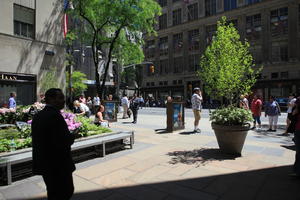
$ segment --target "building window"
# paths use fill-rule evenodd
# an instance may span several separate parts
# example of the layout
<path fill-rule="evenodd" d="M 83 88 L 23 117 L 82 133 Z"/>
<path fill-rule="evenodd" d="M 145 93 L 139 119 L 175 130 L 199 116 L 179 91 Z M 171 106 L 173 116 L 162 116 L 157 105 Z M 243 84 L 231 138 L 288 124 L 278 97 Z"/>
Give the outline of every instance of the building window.
<path fill-rule="evenodd" d="M 168 72 L 168 59 L 164 59 L 166 60 L 160 60 L 160 74 L 167 74 Z"/>
<path fill-rule="evenodd" d="M 177 80 L 173 80 L 173 85 L 177 85 Z"/>
<path fill-rule="evenodd" d="M 150 86 L 150 83 L 148 82 L 147 81 L 146 86 Z"/>
<path fill-rule="evenodd" d="M 208 16 L 215 15 L 216 13 L 216 0 L 205 0 L 205 15 Z"/>
<path fill-rule="evenodd" d="M 173 3 L 180 1 L 181 0 L 173 0 Z"/>
<path fill-rule="evenodd" d="M 164 81 L 164 85 L 168 85 L 168 81 Z"/>
<path fill-rule="evenodd" d="M 288 71 L 284 72 L 281 72 L 281 78 L 283 79 L 287 79 L 288 77 Z"/>
<path fill-rule="evenodd" d="M 182 80 L 178 80 L 178 84 L 182 85 L 181 84 L 183 83 Z"/>
<path fill-rule="evenodd" d="M 237 8 L 237 0 L 224 0 L 224 11 L 227 11 Z"/>
<path fill-rule="evenodd" d="M 271 79 L 275 79 L 279 77 L 278 74 L 278 72 L 274 72 L 276 73 L 271 73 Z"/>
<path fill-rule="evenodd" d="M 159 81 L 159 85 L 162 86 L 163 84 L 163 82 L 161 81 Z"/>
<path fill-rule="evenodd" d="M 206 26 L 206 40 L 207 44 L 210 44 L 212 40 L 214 35 L 215 35 L 217 29 L 217 25 L 208 25 L 210 26 Z"/>
<path fill-rule="evenodd" d="M 188 21 L 190 21 L 198 19 L 198 3 L 193 3 L 195 4 L 192 4 L 187 7 L 188 9 Z"/>
<path fill-rule="evenodd" d="M 35 37 L 35 13 L 34 9 L 29 8 L 14 4 L 14 35 L 16 35 L 34 39 Z"/>
<path fill-rule="evenodd" d="M 271 34 L 273 37 L 276 36 L 289 33 L 288 32 L 288 8 L 286 7 L 284 8 L 282 8 L 274 10 L 271 11 L 271 25 Z"/>
<path fill-rule="evenodd" d="M 176 57 L 178 58 L 174 58 L 174 73 L 182 73 L 183 71 L 183 57 Z"/>
<path fill-rule="evenodd" d="M 173 26 L 180 24 L 181 24 L 181 9 L 176 9 L 178 10 L 174 10 L 173 13 Z"/>
<path fill-rule="evenodd" d="M 167 0 L 159 0 L 158 3 L 159 3 L 161 7 L 167 6 Z"/>
<path fill-rule="evenodd" d="M 262 1 L 260 0 L 246 0 L 246 3 L 247 5 L 257 3 Z"/>
<path fill-rule="evenodd" d="M 151 82 L 151 86 L 155 86 L 155 83 L 153 82 Z"/>
<path fill-rule="evenodd" d="M 272 45 L 272 61 L 275 62 L 284 62 L 288 61 L 288 45 L 285 43 L 281 44 L 276 44 Z"/>
<path fill-rule="evenodd" d="M 183 35 L 184 34 L 181 33 L 173 35 L 173 47 L 174 53 L 180 53 L 182 51 L 183 45 Z"/>
<path fill-rule="evenodd" d="M 199 39 L 200 41 L 199 34 L 199 30 L 197 29 L 193 30 L 192 30 L 188 32 L 188 36 L 189 48 L 190 51 L 199 50 L 200 46 Z"/>
<path fill-rule="evenodd" d="M 159 28 L 160 30 L 163 29 L 167 28 L 167 14 L 162 14 L 164 15 L 159 16 Z"/>
<path fill-rule="evenodd" d="M 150 40 L 146 42 L 145 52 L 145 56 L 148 58 L 151 58 L 155 56 L 155 40 Z"/>
<path fill-rule="evenodd" d="M 257 15 L 247 16 L 246 19 L 246 37 L 249 41 L 254 40 L 256 40 L 260 38 L 262 29 L 261 22 L 261 14 L 255 14 Z"/>
<path fill-rule="evenodd" d="M 159 46 L 160 54 L 161 56 L 166 55 L 168 55 L 168 37 L 162 37 L 164 38 L 160 38 L 159 42 Z"/>
<path fill-rule="evenodd" d="M 200 64 L 199 66 L 200 62 L 200 55 L 198 54 L 194 54 L 196 55 L 190 55 L 189 58 L 189 67 L 188 71 L 193 72 L 194 72 L 200 69 Z"/>

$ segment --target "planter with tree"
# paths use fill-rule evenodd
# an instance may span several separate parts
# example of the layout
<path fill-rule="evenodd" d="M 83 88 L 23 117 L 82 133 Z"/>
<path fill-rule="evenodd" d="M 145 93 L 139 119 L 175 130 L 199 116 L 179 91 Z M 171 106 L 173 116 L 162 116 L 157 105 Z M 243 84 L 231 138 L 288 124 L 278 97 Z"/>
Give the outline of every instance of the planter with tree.
<path fill-rule="evenodd" d="M 255 83 L 258 75 L 261 70 L 260 68 L 254 69 L 255 65 L 252 57 L 249 51 L 249 43 L 246 41 L 241 42 L 240 36 L 233 24 L 226 21 L 226 17 L 222 17 L 217 26 L 217 31 L 211 43 L 207 48 L 204 54 L 201 58 L 200 65 L 200 69 L 198 72 L 200 79 L 204 83 L 205 92 L 211 97 L 220 99 L 225 98 L 228 102 L 229 106 L 215 110 L 211 113 L 210 118 L 212 122 L 212 127 L 215 133 L 220 148 L 223 152 L 241 155 L 242 150 L 247 133 L 250 127 L 250 123 L 252 120 L 251 111 L 237 107 L 240 95 L 250 93 L 252 87 Z"/>

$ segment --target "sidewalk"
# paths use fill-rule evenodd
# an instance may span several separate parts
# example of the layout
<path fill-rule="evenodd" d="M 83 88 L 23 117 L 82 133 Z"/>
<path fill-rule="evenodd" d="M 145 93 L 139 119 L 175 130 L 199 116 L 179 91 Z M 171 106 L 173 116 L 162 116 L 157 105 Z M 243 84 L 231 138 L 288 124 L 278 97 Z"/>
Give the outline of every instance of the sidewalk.
<path fill-rule="evenodd" d="M 159 116 L 139 115 L 137 125 L 129 124 L 130 120 L 120 120 L 112 125 L 114 130 L 134 130 L 136 142 L 133 150 L 126 150 L 111 154 L 104 158 L 98 158 L 77 164 L 77 169 L 74 174 L 75 194 L 72 199 L 89 200 L 97 199 L 114 200 L 133 200 L 181 200 L 188 199 L 207 200 L 214 199 L 223 200 L 227 199 L 234 200 L 246 199 L 267 200 L 283 199 L 288 200 L 300 199 L 300 181 L 290 179 L 287 175 L 291 170 L 295 152 L 281 146 L 292 146 L 291 137 L 283 137 L 270 133 L 249 131 L 241 158 L 222 154 L 217 147 L 217 143 L 208 119 L 201 119 L 202 134 L 191 134 L 193 118 L 186 118 L 187 129 L 172 133 L 164 134 L 158 134 L 153 130 L 165 127 L 165 117 Z M 31 199 L 45 196 L 45 186 L 39 175 L 13 183 L 12 186 L 0 186 L 0 199 Z"/>

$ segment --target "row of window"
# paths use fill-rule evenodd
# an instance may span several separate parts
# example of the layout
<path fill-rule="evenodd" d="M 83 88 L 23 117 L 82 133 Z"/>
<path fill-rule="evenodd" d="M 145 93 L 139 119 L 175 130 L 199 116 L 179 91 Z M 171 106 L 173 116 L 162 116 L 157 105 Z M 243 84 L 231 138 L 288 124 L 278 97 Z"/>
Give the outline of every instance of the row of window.
<path fill-rule="evenodd" d="M 183 57 L 177 57 L 173 59 L 173 65 L 171 69 L 171 64 L 169 63 L 169 59 L 163 59 L 159 61 L 159 62 L 155 64 L 156 66 L 155 73 L 151 73 L 149 69 L 148 75 L 160 74 L 160 75 L 164 74 L 175 73 L 181 73 L 184 71 L 194 72 L 200 69 L 200 54 L 193 54 L 188 56 L 187 65 L 188 66 L 185 65 Z M 287 42 L 282 42 L 280 43 L 276 43 L 272 45 L 271 50 L 271 62 L 274 63 L 283 62 L 287 62 L 288 60 L 288 47 Z M 261 64 L 263 61 L 263 54 L 261 46 L 253 46 L 255 47 L 251 47 L 250 51 L 253 57 L 254 63 L 257 64 Z"/>
<path fill-rule="evenodd" d="M 194 3 L 187 6 L 187 15 L 188 21 L 190 21 L 195 20 L 199 18 L 199 12 L 198 3 Z M 205 0 L 205 16 L 209 16 L 217 14 L 216 13 L 216 0 Z M 175 10 L 172 13 L 172 22 L 173 26 L 177 25 L 182 23 L 182 8 Z M 224 0 L 224 11 L 226 11 L 234 9 L 237 7 L 237 0 Z M 163 29 L 167 28 L 167 14 L 164 14 L 159 17 L 159 29 Z M 162 7 L 167 5 L 167 1 L 165 0 L 160 0 L 159 2 Z M 256 3 L 260 1 L 261 0 L 248 0 L 247 3 L 248 4 Z"/>
<path fill-rule="evenodd" d="M 183 81 L 181 80 L 173 80 L 172 83 L 174 85 L 182 85 L 183 83 Z M 160 86 L 167 86 L 168 85 L 168 81 L 159 81 L 158 84 Z M 146 86 L 155 86 L 155 82 L 146 82 Z"/>
<path fill-rule="evenodd" d="M 35 13 L 34 9 L 33 9 L 18 5 L 19 4 L 14 4 L 13 10 L 14 9 L 13 15 L 14 21 L 14 35 L 30 38 L 34 39 L 35 35 Z"/>
<path fill-rule="evenodd" d="M 237 1 L 242 1 L 240 0 L 224 0 L 224 9 L 225 11 L 231 9 L 233 9 L 237 8 Z M 164 7 L 168 5 L 168 0 L 158 0 L 158 4 L 159 3 L 161 7 Z M 245 1 L 246 5 L 249 5 L 255 3 L 261 2 L 263 0 L 247 0 Z M 205 5 L 209 4 L 211 6 L 207 6 L 210 7 L 214 4 L 215 6 L 216 4 L 216 0 L 205 0 Z M 187 4 L 190 3 L 190 0 L 183 0 L 183 2 Z M 179 1 L 181 0 L 173 0 L 172 2 L 174 3 Z M 215 7 L 214 5 L 213 8 Z M 243 1 L 245 0 L 241 0 Z"/>

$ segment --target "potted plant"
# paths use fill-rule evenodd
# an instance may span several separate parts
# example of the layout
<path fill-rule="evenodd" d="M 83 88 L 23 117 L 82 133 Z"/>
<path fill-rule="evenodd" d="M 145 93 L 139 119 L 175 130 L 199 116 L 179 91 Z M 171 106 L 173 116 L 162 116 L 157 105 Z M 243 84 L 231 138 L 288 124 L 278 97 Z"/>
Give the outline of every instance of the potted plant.
<path fill-rule="evenodd" d="M 250 127 L 249 123 L 251 120 L 251 114 L 249 110 L 244 110 L 237 107 L 239 100 L 239 96 L 250 92 L 252 87 L 255 83 L 261 68 L 255 68 L 255 64 L 251 55 L 248 49 L 250 45 L 247 41 L 242 42 L 234 24 L 226 22 L 226 17 L 224 17 L 218 22 L 216 33 L 206 50 L 200 61 L 200 70 L 197 72 L 204 85 L 205 91 L 211 98 L 222 99 L 226 99 L 228 103 L 227 107 L 218 109 L 211 114 L 210 119 L 212 122 L 212 127 L 216 135 L 220 149 L 227 153 L 240 154 L 248 131 Z"/>

